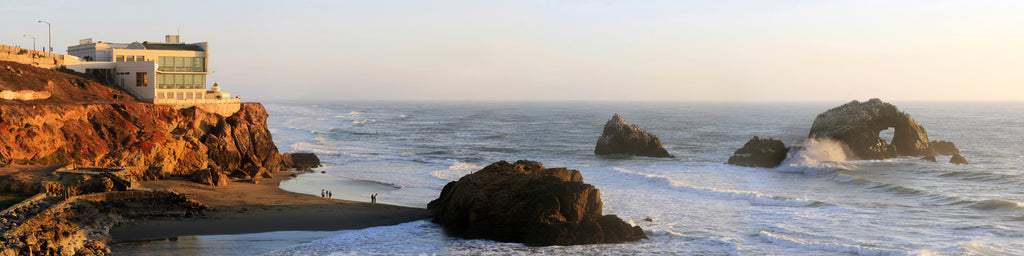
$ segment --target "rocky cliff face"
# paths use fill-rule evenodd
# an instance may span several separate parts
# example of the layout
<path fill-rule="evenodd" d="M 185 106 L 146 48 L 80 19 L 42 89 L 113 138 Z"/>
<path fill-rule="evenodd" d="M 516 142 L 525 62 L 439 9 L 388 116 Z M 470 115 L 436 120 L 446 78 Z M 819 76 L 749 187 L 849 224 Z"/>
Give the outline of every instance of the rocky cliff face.
<path fill-rule="evenodd" d="M 657 136 L 647 132 L 635 125 L 629 125 L 619 114 L 615 114 L 606 124 L 603 131 L 596 144 L 594 153 L 600 155 L 619 154 L 645 156 L 654 157 L 673 157 L 663 147 Z"/>
<path fill-rule="evenodd" d="M 135 101 L 128 93 L 101 85 L 85 78 L 51 70 L 41 69 L 15 63 L 0 63 L 0 89 L 35 90 L 51 91 L 53 96 L 47 99 L 35 101 L 0 100 L 0 164 L 15 162 L 30 164 L 74 164 L 105 167 L 136 166 L 160 166 L 164 174 L 189 175 L 198 170 L 208 168 L 224 172 L 243 170 L 255 174 L 261 170 L 276 170 L 280 168 L 280 155 L 266 126 L 267 113 L 260 103 L 244 103 L 239 111 L 228 117 L 210 113 L 195 108 L 181 109 Z"/>
<path fill-rule="evenodd" d="M 924 156 L 936 154 L 932 148 L 926 130 L 906 113 L 900 111 L 894 105 L 883 102 L 878 99 L 872 99 L 866 102 L 853 101 L 819 114 L 814 121 L 810 131 L 809 138 L 831 138 L 844 143 L 850 148 L 857 159 L 884 159 L 893 158 L 901 155 L 910 156 Z M 878 133 L 889 128 L 894 128 L 894 135 L 891 144 L 880 137 Z"/>
<path fill-rule="evenodd" d="M 602 215 L 602 204 L 599 191 L 591 185 L 583 183 L 581 174 L 577 171 L 564 168 L 544 168 L 542 163 L 522 160 L 513 164 L 503 161 L 494 163 L 481 170 L 446 185 L 438 198 L 428 204 L 428 209 L 434 213 L 434 221 L 440 223 L 450 235 L 471 239 L 483 238 L 506 242 L 517 242 L 529 245 L 565 245 L 626 242 L 639 240 L 646 237 L 641 228 L 629 225 L 614 215 Z"/>

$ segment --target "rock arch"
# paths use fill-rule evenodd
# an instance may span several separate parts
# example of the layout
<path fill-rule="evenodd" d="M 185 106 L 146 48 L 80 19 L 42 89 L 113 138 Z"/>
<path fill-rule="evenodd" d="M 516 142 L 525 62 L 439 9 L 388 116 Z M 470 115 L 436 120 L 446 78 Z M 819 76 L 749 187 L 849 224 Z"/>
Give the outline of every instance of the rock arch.
<path fill-rule="evenodd" d="M 901 155 L 908 156 L 926 156 L 935 155 L 935 151 L 931 147 L 927 132 L 907 114 L 901 111 L 893 105 L 875 98 L 865 102 L 853 101 L 819 114 L 814 121 L 809 134 L 809 138 L 830 138 L 843 142 L 850 148 L 852 156 L 857 159 L 884 159 L 893 158 Z M 889 128 L 894 128 L 892 141 L 888 142 L 879 136 L 880 132 Z"/>

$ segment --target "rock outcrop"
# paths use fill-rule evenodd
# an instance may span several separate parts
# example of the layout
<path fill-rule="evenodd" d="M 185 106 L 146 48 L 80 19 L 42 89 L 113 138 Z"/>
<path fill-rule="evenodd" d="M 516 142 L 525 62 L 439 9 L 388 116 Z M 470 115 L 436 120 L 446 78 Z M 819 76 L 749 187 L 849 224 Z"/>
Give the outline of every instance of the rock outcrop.
<path fill-rule="evenodd" d="M 203 169 L 195 172 L 192 176 L 192 180 L 195 182 L 208 185 L 217 186 L 225 186 L 230 184 L 230 179 L 224 173 L 220 172 L 213 171 L 209 169 Z"/>
<path fill-rule="evenodd" d="M 640 227 L 630 225 L 613 215 L 602 216 L 602 205 L 599 190 L 591 185 L 583 183 L 581 174 L 577 171 L 564 168 L 544 168 L 540 162 L 521 160 L 513 164 L 503 161 L 494 163 L 478 171 L 446 185 L 438 198 L 429 203 L 428 208 L 434 215 L 434 221 L 442 225 L 448 234 L 469 239 L 489 239 L 504 242 L 514 242 L 537 246 L 612 243 L 636 241 L 647 237 Z"/>
<path fill-rule="evenodd" d="M 26 164 L 73 164 L 104 167 L 139 166 L 159 166 L 160 174 L 145 174 L 150 178 L 165 175 L 189 175 L 198 170 L 214 167 L 214 171 L 230 173 L 235 170 L 257 172 L 262 168 L 275 171 L 281 169 L 281 157 L 266 125 L 267 113 L 260 103 L 243 103 L 239 111 L 227 117 L 192 108 L 178 109 L 168 106 L 139 102 L 123 91 L 104 86 L 82 77 L 15 63 L 0 63 L 4 66 L 17 71 L 13 73 L 0 72 L 0 89 L 48 91 L 53 94 L 50 98 L 32 101 L 0 100 L 0 162 L 12 162 Z"/>
<path fill-rule="evenodd" d="M 931 146 L 937 154 L 944 155 L 954 155 L 959 153 L 960 151 L 955 143 L 947 141 L 938 141 L 934 140 L 930 142 Z"/>
<path fill-rule="evenodd" d="M 307 170 L 321 166 L 320 159 L 313 153 L 283 153 L 282 156 L 282 164 L 301 170 Z"/>
<path fill-rule="evenodd" d="M 853 101 L 822 113 L 817 116 L 810 130 L 809 138 L 831 138 L 846 144 L 851 150 L 855 159 L 884 159 L 893 158 L 901 155 L 910 156 L 926 156 L 935 154 L 924 128 L 918 124 L 907 114 L 900 111 L 893 105 L 877 99 L 872 99 L 866 102 Z M 878 133 L 889 128 L 894 128 L 894 134 L 891 144 L 880 137 Z"/>
<path fill-rule="evenodd" d="M 954 154 L 951 158 L 950 161 L 951 164 L 961 164 L 965 165 L 969 163 L 968 162 L 962 155 L 958 154 Z"/>
<path fill-rule="evenodd" d="M 727 164 L 750 167 L 758 167 L 773 168 L 779 166 L 786 158 L 790 150 L 781 141 L 774 139 L 764 139 L 754 136 L 741 148 L 735 151 L 734 155 L 729 158 Z"/>
<path fill-rule="evenodd" d="M 647 132 L 635 125 L 629 125 L 625 121 L 619 114 L 615 114 L 606 124 L 603 131 L 596 144 L 594 152 L 599 155 L 618 154 L 632 155 L 654 157 L 673 157 L 663 147 L 658 137 L 653 134 Z"/>
<path fill-rule="evenodd" d="M 14 206 L 0 215 L 0 255 L 110 255 L 110 250 L 106 247 L 109 240 L 109 230 L 115 225 L 128 219 L 156 217 L 190 217 L 200 214 L 206 210 L 205 206 L 175 193 L 166 191 L 119 191 L 78 196 L 62 201 L 57 197 L 48 197 L 40 195 L 26 201 L 32 201 Z"/>

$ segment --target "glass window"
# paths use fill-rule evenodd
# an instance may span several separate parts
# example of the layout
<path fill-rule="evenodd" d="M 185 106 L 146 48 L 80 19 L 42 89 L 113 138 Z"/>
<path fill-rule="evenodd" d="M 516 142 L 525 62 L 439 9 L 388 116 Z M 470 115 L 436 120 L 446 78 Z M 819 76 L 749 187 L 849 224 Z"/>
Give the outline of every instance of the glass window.
<path fill-rule="evenodd" d="M 136 86 L 139 87 L 147 87 L 148 85 L 147 73 L 145 72 L 136 72 Z"/>
<path fill-rule="evenodd" d="M 184 57 L 175 57 L 175 62 L 174 67 L 176 67 L 175 71 L 183 71 L 183 70 L 179 68 L 184 66 Z"/>
<path fill-rule="evenodd" d="M 117 55 L 116 58 L 116 60 L 114 61 L 119 62 L 124 62 L 124 56 L 122 55 Z"/>

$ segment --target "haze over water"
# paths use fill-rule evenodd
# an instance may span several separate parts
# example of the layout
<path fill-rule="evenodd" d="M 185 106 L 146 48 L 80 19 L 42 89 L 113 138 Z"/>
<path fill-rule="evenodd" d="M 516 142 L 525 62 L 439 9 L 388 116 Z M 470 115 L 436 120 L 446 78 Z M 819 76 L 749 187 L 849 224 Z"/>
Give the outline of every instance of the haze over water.
<path fill-rule="evenodd" d="M 774 137 L 794 146 L 803 143 L 815 115 L 839 104 L 623 103 L 361 103 L 357 104 L 268 104 L 274 136 L 283 151 L 313 151 L 325 162 L 324 171 L 335 176 L 393 184 L 402 188 L 380 195 L 385 202 L 422 206 L 434 199 L 446 183 L 496 161 L 526 159 L 544 162 L 547 167 L 565 167 L 582 171 L 585 181 L 601 189 L 605 214 L 614 214 L 643 227 L 651 238 L 637 243 L 577 246 L 534 247 L 485 241 L 448 238 L 435 223 L 423 222 L 350 231 L 270 253 L 274 255 L 337 254 L 534 254 L 610 253 L 615 254 L 835 255 L 842 254 L 893 255 L 983 255 L 1022 254 L 1024 246 L 1024 178 L 1019 167 L 1024 165 L 1024 143 L 1012 135 L 1024 134 L 1023 103 L 895 103 L 927 129 L 932 139 L 956 141 L 970 165 L 951 165 L 948 156 L 940 156 L 938 164 L 908 157 L 878 161 L 834 161 L 842 158 L 814 153 L 774 169 L 740 167 L 722 164 L 752 136 Z M 621 113 L 628 121 L 658 135 L 675 159 L 595 157 L 593 146 L 610 114 Z"/>

